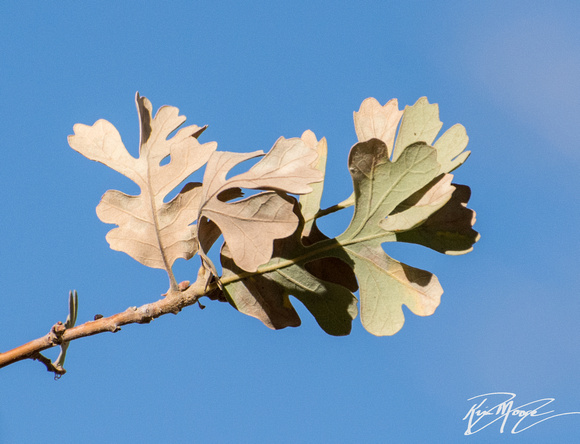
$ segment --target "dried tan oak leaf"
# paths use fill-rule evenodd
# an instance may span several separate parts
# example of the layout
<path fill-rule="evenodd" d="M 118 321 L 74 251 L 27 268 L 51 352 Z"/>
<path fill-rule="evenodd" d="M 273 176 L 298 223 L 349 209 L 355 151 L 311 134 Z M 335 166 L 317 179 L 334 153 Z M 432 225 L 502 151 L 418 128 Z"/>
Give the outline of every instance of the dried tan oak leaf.
<path fill-rule="evenodd" d="M 299 221 L 293 211 L 294 199 L 285 193 L 300 194 L 310 193 L 312 189 L 308 184 L 322 181 L 324 174 L 315 167 L 318 155 L 317 150 L 298 138 L 287 139 L 283 138 L 278 139 L 272 148 L 262 159 L 246 172 L 228 179 L 225 177 L 232 167 L 244 161 L 264 155 L 262 151 L 250 153 L 216 152 L 211 156 L 205 171 L 202 202 L 200 208 L 200 219 L 204 217 L 212 221 L 222 233 L 235 263 L 244 270 L 254 272 L 261 265 L 269 261 L 272 256 L 274 240 L 290 236 L 297 228 Z M 211 224 L 199 223 L 199 236 L 203 254 L 210 242 L 205 242 L 205 237 L 216 237 L 205 232 L 210 229 Z M 227 201 L 242 196 L 241 189 L 269 190 L 232 202 Z"/>
<path fill-rule="evenodd" d="M 383 141 L 387 147 L 388 151 L 388 157 L 391 158 L 397 127 L 404 111 L 398 109 L 398 99 L 391 99 L 383 106 L 373 97 L 364 100 L 361 105 L 359 111 L 353 113 L 355 129 L 359 142 L 363 142 L 375 138 Z"/>
<path fill-rule="evenodd" d="M 135 158 L 128 153 L 116 128 L 106 120 L 99 120 L 92 126 L 78 124 L 74 126 L 74 135 L 69 136 L 68 140 L 71 147 L 88 158 L 102 163 L 128 177 L 140 187 L 141 193 L 135 197 L 112 189 L 106 192 L 97 207 L 97 215 L 103 222 L 119 225 L 108 233 L 106 238 L 112 249 L 125 252 L 144 265 L 167 270 L 171 277 L 171 267 L 177 258 L 189 259 L 197 252 L 196 230 L 192 224 L 197 220 L 199 205 L 201 201 L 201 183 L 188 183 L 170 202 L 164 202 L 165 197 L 191 174 L 203 166 L 217 147 L 216 141 L 200 144 L 196 138 L 206 129 L 193 125 L 182 128 L 168 140 L 169 135 L 186 121 L 176 107 L 162 106 L 153 119 L 151 102 L 137 93 L 136 102 L 140 124 L 140 141 L 139 158 Z M 169 163 L 161 163 L 169 156 Z"/>

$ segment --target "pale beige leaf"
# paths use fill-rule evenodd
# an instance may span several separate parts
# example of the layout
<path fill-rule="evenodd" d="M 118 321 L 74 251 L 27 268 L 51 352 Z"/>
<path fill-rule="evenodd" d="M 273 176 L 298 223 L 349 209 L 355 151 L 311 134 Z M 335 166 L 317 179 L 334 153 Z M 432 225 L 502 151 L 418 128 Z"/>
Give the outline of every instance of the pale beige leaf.
<path fill-rule="evenodd" d="M 223 151 L 213 153 L 208 162 L 206 167 L 203 182 L 203 202 L 207 202 L 212 199 L 216 198 L 220 194 L 231 188 L 240 188 L 235 185 L 230 186 L 226 186 L 227 181 L 226 177 L 229 171 L 235 166 L 245 161 L 265 155 L 263 151 L 256 151 L 249 153 L 238 153 Z"/>
<path fill-rule="evenodd" d="M 177 107 L 162 106 L 153 119 L 150 101 L 136 94 L 136 103 L 140 120 L 140 158 L 134 158 L 127 152 L 116 129 L 107 121 L 99 120 L 92 126 L 74 125 L 75 134 L 68 137 L 70 146 L 90 159 L 98 161 L 129 177 L 141 188 L 139 196 L 131 196 L 112 190 L 106 192 L 97 208 L 97 214 L 103 222 L 119 225 L 107 234 L 107 239 L 113 249 L 125 252 L 138 261 L 150 267 L 166 269 L 171 276 L 171 266 L 177 258 L 190 258 L 196 251 L 195 229 L 192 225 L 198 218 L 198 209 L 202 198 L 201 184 L 187 184 L 171 202 L 164 202 L 166 196 L 195 171 L 204 165 L 218 146 L 214 141 L 201 145 L 196 138 L 205 128 L 194 125 L 183 128 L 169 139 L 169 135 L 185 122 L 185 116 L 180 116 Z M 168 157 L 168 162 L 161 164 Z"/>
<path fill-rule="evenodd" d="M 75 150 L 89 159 L 105 164 L 116 171 L 128 177 L 140 186 L 144 183 L 141 179 L 138 160 L 131 156 L 125 148 L 120 135 L 116 128 L 108 121 L 100 119 L 91 126 L 80 124 L 73 125 L 74 135 L 68 136 L 68 144 Z"/>
<path fill-rule="evenodd" d="M 281 196 L 274 192 L 263 192 L 240 201 L 232 202 L 223 202 L 214 198 L 203 206 L 203 215 L 208 218 L 219 227 L 237 265 L 247 271 L 256 271 L 259 266 L 269 261 L 272 255 L 273 247 L 273 240 L 290 236 L 296 229 L 299 221 L 293 210 L 293 203 L 290 198 Z"/>
<path fill-rule="evenodd" d="M 156 223 L 144 223 L 144 219 L 150 210 L 146 201 L 138 196 L 130 196 L 115 190 L 110 190 L 105 193 L 97 207 L 97 214 L 101 221 L 105 223 L 117 224 L 119 226 L 108 232 L 106 238 L 113 250 L 125 252 L 141 263 L 149 267 L 165 269 L 165 261 L 168 257 L 172 264 L 175 259 L 180 258 L 189 259 L 197 252 L 197 245 L 195 241 L 195 227 L 189 224 L 196 220 L 198 207 L 201 200 L 201 184 L 190 183 L 173 200 L 159 208 Z M 164 250 L 163 255 L 160 246 L 160 242 Z"/>
<path fill-rule="evenodd" d="M 403 111 L 398 109 L 398 103 L 397 99 L 392 99 L 383 106 L 374 98 L 367 98 L 362 103 L 358 112 L 353 113 L 355 129 L 359 142 L 363 142 L 375 138 L 383 141 L 387 147 L 389 158 L 391 157 L 397 127 L 403 113 Z"/>
<path fill-rule="evenodd" d="M 200 215 L 208 218 L 219 227 L 230 250 L 236 264 L 247 271 L 255 271 L 261 265 L 269 261 L 273 250 L 273 241 L 291 235 L 297 228 L 299 221 L 293 210 L 295 200 L 285 193 L 301 194 L 313 191 L 310 183 L 321 181 L 324 174 L 316 168 L 318 153 L 316 147 L 310 146 L 300 139 L 288 139 L 280 138 L 263 158 L 245 173 L 226 179 L 228 171 L 236 165 L 246 160 L 262 155 L 262 151 L 246 154 L 223 152 L 216 153 L 209 159 L 204 178 L 204 193 L 200 210 Z M 276 190 L 253 195 L 241 201 L 227 202 L 231 197 L 237 196 L 240 189 Z M 198 230 L 201 241 L 206 237 L 204 225 Z"/>
<path fill-rule="evenodd" d="M 319 182 L 323 179 L 323 173 L 315 168 L 315 164 L 318 157 L 316 146 L 309 146 L 302 139 L 296 138 L 286 139 L 281 136 L 275 143 L 271 150 L 255 165 L 248 171 L 229 180 L 229 186 L 253 189 L 273 189 L 295 194 L 303 194 L 311 192 L 313 188 L 307 184 Z"/>
<path fill-rule="evenodd" d="M 324 185 L 322 181 L 310 185 L 312 188 L 312 192 L 300 196 L 299 201 L 301 212 L 305 221 L 302 236 L 308 237 L 313 228 L 315 221 L 315 216 L 320 209 L 320 203 Z M 302 134 L 301 139 L 305 142 L 307 146 L 314 150 L 318 153 L 318 157 L 315 168 L 323 174 L 325 173 L 327 157 L 327 143 L 325 138 L 317 140 L 315 135 L 312 131 L 308 130 Z"/>

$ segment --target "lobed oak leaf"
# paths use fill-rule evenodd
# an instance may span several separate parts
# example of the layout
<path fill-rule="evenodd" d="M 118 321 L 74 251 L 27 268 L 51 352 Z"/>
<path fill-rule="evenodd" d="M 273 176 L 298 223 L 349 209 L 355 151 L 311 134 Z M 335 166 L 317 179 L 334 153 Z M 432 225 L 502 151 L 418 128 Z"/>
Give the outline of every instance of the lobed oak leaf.
<path fill-rule="evenodd" d="M 216 152 L 211 157 L 205 170 L 203 193 L 199 218 L 206 218 L 212 221 L 220 230 L 236 264 L 246 271 L 256 271 L 259 266 L 269 261 L 272 256 L 274 240 L 290 236 L 297 228 L 299 220 L 293 210 L 295 200 L 286 193 L 302 194 L 312 192 L 311 183 L 322 181 L 323 173 L 314 167 L 318 155 L 317 151 L 298 138 L 288 139 L 280 138 L 263 158 L 246 172 L 227 179 L 227 174 L 231 168 L 243 161 L 263 155 L 261 151 L 245 154 L 226 152 Z M 201 251 L 204 256 L 210 243 L 206 241 L 208 224 L 199 224 L 199 235 L 201 244 L 205 246 Z M 265 190 L 241 200 L 228 202 L 232 197 L 238 197 L 242 189 Z"/>
<path fill-rule="evenodd" d="M 391 335 L 399 331 L 405 321 L 401 305 L 406 305 L 417 315 L 431 315 L 439 303 L 442 290 L 436 277 L 430 273 L 400 263 L 389 257 L 381 248 L 382 243 L 393 239 L 393 234 L 380 227 L 386 218 L 402 203 L 433 181 L 439 174 L 440 166 L 436 159 L 435 150 L 424 143 L 416 143 L 406 148 L 396 161 L 389 160 L 385 143 L 376 138 L 354 145 L 349 156 L 349 164 L 355 192 L 355 206 L 353 218 L 348 228 L 336 239 L 353 262 L 360 288 L 361 320 L 367 330 L 376 335 Z"/>
<path fill-rule="evenodd" d="M 362 242 L 345 247 L 346 252 L 353 259 L 360 287 L 361 309 L 361 321 L 366 330 L 377 336 L 394 335 L 403 327 L 405 319 L 402 305 L 407 306 L 415 315 L 426 316 L 433 314 L 440 303 L 443 290 L 436 276 L 427 271 L 412 267 L 395 260 L 386 254 L 378 243 L 368 243 Z"/>
<path fill-rule="evenodd" d="M 174 136 L 169 138 L 170 134 L 185 122 L 185 117 L 179 115 L 179 109 L 163 105 L 152 118 L 152 106 L 149 100 L 136 93 L 136 102 L 140 124 L 140 140 L 139 157 L 135 158 L 128 153 L 118 132 L 112 124 L 104 120 L 99 120 L 92 126 L 78 124 L 74 125 L 74 135 L 69 136 L 68 140 L 71 147 L 88 158 L 102 163 L 128 177 L 140 187 L 141 193 L 135 197 L 115 190 L 108 190 L 97 207 L 97 214 L 103 222 L 119 225 L 107 234 L 107 239 L 112 249 L 125 252 L 141 263 L 149 267 L 165 269 L 172 278 L 171 267 L 177 258 L 190 259 L 198 249 L 195 230 L 192 225 L 198 218 L 198 208 L 202 198 L 201 183 L 189 183 L 169 202 L 164 202 L 165 197 L 195 171 L 203 166 L 218 146 L 215 142 L 200 144 L 197 139 L 206 127 L 188 126 L 178 130 Z M 168 157 L 170 162 L 161 164 Z"/>
<path fill-rule="evenodd" d="M 324 185 L 323 181 L 311 184 L 312 192 L 299 196 L 299 204 L 301 212 L 305 221 L 302 234 L 303 237 L 308 237 L 315 224 L 315 217 L 320 208 L 320 204 Z M 301 138 L 308 147 L 317 152 L 318 156 L 314 167 L 324 175 L 325 174 L 327 158 L 327 142 L 325 138 L 317 140 L 315 135 L 312 131 L 308 130 L 302 134 Z"/>
<path fill-rule="evenodd" d="M 457 124 L 448 129 L 433 145 L 433 143 L 443 125 L 439 118 L 439 109 L 437 104 L 430 104 L 426 97 L 421 97 L 414 105 L 405 107 L 393 154 L 393 160 L 397 159 L 400 154 L 410 145 L 417 142 L 422 142 L 435 148 L 437 152 L 437 160 L 441 166 L 440 173 L 448 173 L 459 167 L 470 156 L 470 151 L 464 151 L 469 140 L 463 125 Z"/>
<path fill-rule="evenodd" d="M 480 234 L 472 228 L 476 220 L 476 212 L 466 207 L 471 194 L 469 186 L 453 184 L 454 190 L 450 199 L 441 209 L 433 213 L 421 224 L 413 229 L 395 234 L 395 241 L 419 244 L 448 255 L 458 255 L 465 254 L 473 250 L 473 246 L 480 238 Z"/>
<path fill-rule="evenodd" d="M 221 262 L 223 270 L 222 281 L 227 282 L 224 286 L 224 293 L 232 306 L 242 313 L 262 321 L 270 329 L 282 329 L 288 327 L 296 327 L 301 325 L 300 318 L 289 300 L 289 294 L 274 281 L 260 274 L 249 274 L 247 277 L 229 282 L 230 278 L 236 278 L 243 274 L 243 270 L 238 267 L 233 260 L 227 244 L 223 244 L 221 255 Z"/>
<path fill-rule="evenodd" d="M 272 259 L 255 274 L 244 273 L 232 260 L 226 243 L 222 249 L 221 262 L 224 271 L 222 281 L 224 285 L 224 291 L 232 305 L 241 312 L 260 320 L 268 327 L 274 329 L 299 326 L 301 322 L 288 296 L 293 295 L 310 311 L 319 325 L 326 333 L 337 336 L 350 334 L 352 321 L 357 315 L 357 299 L 349 289 L 337 283 L 323 280 L 308 271 L 304 266 L 316 248 L 309 252 L 300 241 L 298 233 L 293 236 L 276 241 Z"/>
<path fill-rule="evenodd" d="M 411 196 L 437 177 L 440 167 L 436 160 L 435 149 L 424 144 L 414 144 L 407 149 L 408 153 L 392 163 L 387 156 L 387 148 L 383 141 L 376 139 L 370 139 L 369 141 L 356 143 L 352 148 L 349 157 L 349 167 L 353 180 L 355 200 L 355 206 L 353 218 L 350 225 L 340 238 L 347 239 L 363 236 L 383 235 L 379 223 L 386 217 L 402 202 Z"/>
<path fill-rule="evenodd" d="M 449 174 L 445 174 L 438 177 L 397 206 L 389 216 L 381 221 L 380 225 L 383 230 L 395 232 L 407 231 L 425 222 L 427 218 L 446 204 L 450 200 L 455 188 L 451 183 L 453 175 Z"/>
<path fill-rule="evenodd" d="M 360 141 L 374 134 L 387 145 L 387 154 L 394 162 L 405 149 L 416 144 L 433 145 L 436 152 L 440 176 L 410 197 L 408 201 L 401 202 L 381 224 L 382 229 L 394 233 L 390 240 L 419 243 L 448 254 L 463 254 L 471 250 L 473 245 L 479 238 L 479 234 L 471 228 L 475 220 L 473 211 L 458 204 L 453 196 L 456 186 L 452 185 L 450 172 L 459 167 L 470 156 L 470 151 L 465 151 L 469 139 L 463 126 L 458 124 L 451 127 L 433 143 L 442 126 L 439 116 L 438 104 L 429 104 L 427 98 L 422 97 L 414 105 L 405 107 L 396 139 L 394 153 L 392 149 L 392 139 L 399 116 L 395 101 L 389 101 L 383 108 L 374 98 L 364 100 L 359 113 L 355 113 L 355 126 Z M 434 224 L 439 225 L 441 220 L 454 221 L 452 228 L 448 221 L 446 228 L 441 230 L 434 230 Z M 418 227 L 428 220 L 430 229 L 424 228 L 408 234 L 402 234 Z M 391 121 L 388 137 L 381 134 L 386 133 L 387 123 L 377 124 L 375 122 L 385 122 L 390 115 Z M 366 132 L 360 129 L 364 124 L 367 128 Z M 436 211 L 438 216 L 430 218 Z"/>
<path fill-rule="evenodd" d="M 256 271 L 258 266 L 266 262 L 271 258 L 273 246 L 273 240 L 289 236 L 295 231 L 298 224 L 298 219 L 292 210 L 293 204 L 293 198 L 270 191 L 257 194 L 242 200 L 230 203 L 220 201 L 216 199 L 202 207 L 202 214 L 219 228 L 224 237 L 224 241 L 229 245 L 236 263 L 243 269 L 247 271 Z M 200 226 L 200 237 L 205 236 L 205 224 Z"/>
<path fill-rule="evenodd" d="M 471 228 L 475 221 L 475 213 L 466 207 L 469 196 L 469 187 L 453 184 L 451 172 L 466 160 L 471 152 L 465 150 L 468 140 L 464 127 L 455 124 L 433 144 L 442 126 L 437 104 L 430 104 L 424 96 L 412 106 L 405 108 L 392 154 L 386 142 L 380 143 L 369 141 L 367 146 L 358 144 L 353 147 L 349 162 L 355 188 L 355 214 L 349 228 L 338 239 L 355 264 L 355 269 L 361 290 L 361 319 L 365 328 L 375 335 L 390 335 L 396 333 L 405 323 L 401 305 L 405 303 L 416 315 L 431 315 L 439 303 L 442 289 L 436 277 L 427 271 L 416 269 L 400 263 L 389 257 L 380 246 L 381 242 L 398 241 L 421 244 L 446 254 L 463 254 L 472 250 L 480 235 Z M 394 167 L 401 162 L 415 166 L 414 160 L 418 160 L 417 153 L 426 153 L 430 148 L 435 155 L 431 154 L 431 170 L 429 174 L 418 164 L 415 173 L 423 173 L 423 180 L 432 179 L 402 201 L 395 191 L 408 191 L 407 180 L 402 177 L 391 177 Z M 382 235 L 377 231 L 375 220 L 383 231 Z M 388 294 L 381 294 L 384 288 L 389 288 Z M 385 197 L 385 191 L 395 199 Z M 392 202 L 400 201 L 393 209 Z M 375 202 L 377 196 L 382 204 Z M 389 156 L 394 163 L 389 164 Z"/>

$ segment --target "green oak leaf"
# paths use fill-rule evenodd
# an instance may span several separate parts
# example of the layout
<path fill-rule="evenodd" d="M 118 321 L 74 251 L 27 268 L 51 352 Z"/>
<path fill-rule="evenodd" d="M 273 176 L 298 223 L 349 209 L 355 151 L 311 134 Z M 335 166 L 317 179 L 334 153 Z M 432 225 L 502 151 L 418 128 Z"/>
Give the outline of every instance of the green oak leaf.
<path fill-rule="evenodd" d="M 337 336 L 348 335 L 352 327 L 352 320 L 358 315 L 357 300 L 351 291 L 342 285 L 320 279 L 306 270 L 303 266 L 309 255 L 297 235 L 290 238 L 274 241 L 274 256 L 269 263 L 261 267 L 257 273 L 244 273 L 232 260 L 226 243 L 222 249 L 221 260 L 223 271 L 221 280 L 225 294 L 231 304 L 241 312 L 258 319 L 271 329 L 279 329 L 291 326 L 299 326 L 301 322 L 289 299 L 289 295 L 296 297 L 312 314 L 321 328 L 328 334 Z"/>
<path fill-rule="evenodd" d="M 422 224 L 410 230 L 401 232 L 395 234 L 396 241 L 423 245 L 436 251 L 450 255 L 458 255 L 465 254 L 473 250 L 473 245 L 480 239 L 480 234 L 472 228 L 477 216 L 474 211 L 466 207 L 471 193 L 469 186 L 453 184 L 455 189 L 449 201 L 439 210 L 430 215 Z"/>
<path fill-rule="evenodd" d="M 380 336 L 396 334 L 405 322 L 403 304 L 416 315 L 425 316 L 433 314 L 439 304 L 443 290 L 436 276 L 429 272 L 402 263 L 388 256 L 382 248 L 382 244 L 395 241 L 419 244 L 447 254 L 462 254 L 471 250 L 480 235 L 472 229 L 476 214 L 466 206 L 470 193 L 468 186 L 452 184 L 453 175 L 449 173 L 462 164 L 469 155 L 465 150 L 468 139 L 462 125 L 454 125 L 433 144 L 441 127 L 437 106 L 422 98 L 414 105 L 405 109 L 393 151 L 386 141 L 376 138 L 361 141 L 352 147 L 349 157 L 349 167 L 353 181 L 354 194 L 336 208 L 354 204 L 354 215 L 348 228 L 336 239 L 329 239 L 317 228 L 316 219 L 330 210 L 319 210 L 323 184 L 318 182 L 312 192 L 300 196 L 300 226 L 293 236 L 275 241 L 273 258 L 253 274 L 243 274 L 228 256 L 226 247 L 222 256 L 224 286 L 231 303 L 241 311 L 259 319 L 272 328 L 300 325 L 300 319 L 290 302 L 289 295 L 294 295 L 309 309 L 323 329 L 331 334 L 348 334 L 352 317 L 356 315 L 355 299 L 351 292 L 358 288 L 351 275 L 354 270 L 360 291 L 360 309 L 362 325 L 371 333 Z M 319 153 L 317 167 L 323 174 L 326 157 L 326 140 L 317 141 L 313 133 L 305 132 L 301 139 Z M 374 123 L 378 119 L 371 111 L 358 115 L 360 127 L 370 118 Z"/>
<path fill-rule="evenodd" d="M 355 239 L 359 242 L 364 239 L 371 239 L 375 236 L 382 236 L 384 232 L 379 223 L 393 211 L 398 205 L 428 184 L 439 175 L 440 166 L 437 162 L 435 150 L 424 143 L 419 142 L 407 147 L 397 161 L 391 162 L 387 156 L 388 152 L 385 143 L 377 139 L 370 139 L 369 141 L 357 143 L 351 150 L 349 157 L 349 167 L 354 184 L 355 206 L 353 218 L 350 225 L 344 233 L 339 236 L 340 242 L 348 242 Z"/>
<path fill-rule="evenodd" d="M 459 167 L 470 156 L 470 151 L 465 151 L 469 139 L 463 126 L 457 123 L 447 130 L 433 145 L 435 149 L 442 176 L 438 177 L 398 206 L 381 225 L 383 229 L 394 233 L 393 241 L 420 244 L 449 255 L 458 255 L 470 252 L 481 236 L 472 227 L 475 222 L 475 211 L 465 208 L 470 196 L 470 187 L 450 183 L 453 177 L 449 173 Z M 401 122 L 401 127 L 398 134 L 393 159 L 397 158 L 408 145 L 420 142 L 432 144 L 442 126 L 439 116 L 438 104 L 429 104 L 427 98 L 422 97 L 414 105 L 406 107 Z"/>
<path fill-rule="evenodd" d="M 409 230 L 424 223 L 428 217 L 441 208 L 450 200 L 455 189 L 450 183 L 454 175 L 448 174 L 439 176 L 396 207 L 388 217 L 380 222 L 380 225 L 384 230 L 394 232 L 400 232 Z"/>
<path fill-rule="evenodd" d="M 361 320 L 366 330 L 376 335 L 392 335 L 401 329 L 404 322 L 403 305 L 407 305 L 413 313 L 424 316 L 432 314 L 439 303 L 442 289 L 436 277 L 428 272 L 405 265 L 389 257 L 380 247 L 383 242 L 395 240 L 393 233 L 383 229 L 380 224 L 404 201 L 433 181 L 439 174 L 440 168 L 435 150 L 426 144 L 419 142 L 407 147 L 394 162 L 389 161 L 386 143 L 377 139 L 356 144 L 352 149 L 349 158 L 349 164 L 355 191 L 355 211 L 349 227 L 336 239 L 353 262 L 360 288 Z"/>
<path fill-rule="evenodd" d="M 402 328 L 405 320 L 402 305 L 406 305 L 415 315 L 426 316 L 433 314 L 439 304 L 443 290 L 436 276 L 427 271 L 412 267 L 397 261 L 386 254 L 378 243 L 361 242 L 345 247 L 345 251 L 352 259 L 354 263 L 354 268 L 359 281 L 361 305 L 361 321 L 366 330 L 377 336 L 394 335 Z"/>
<path fill-rule="evenodd" d="M 448 173 L 459 167 L 470 156 L 470 151 L 464 151 L 469 140 L 464 127 L 459 124 L 450 127 L 433 145 L 434 141 L 443 125 L 439 118 L 439 109 L 437 104 L 430 104 L 426 97 L 421 97 L 414 105 L 405 107 L 393 154 L 393 160 L 396 160 L 407 147 L 417 142 L 422 142 L 435 148 L 437 153 L 437 160 L 441 166 L 440 173 Z"/>
<path fill-rule="evenodd" d="M 401 202 L 414 203 L 426 208 L 418 219 L 437 213 L 451 198 L 449 194 L 450 175 L 441 175 L 435 149 L 423 143 L 416 143 L 406 148 L 396 161 L 389 160 L 387 145 L 378 138 L 355 144 L 350 153 L 349 164 L 355 191 L 355 206 L 353 218 L 348 228 L 334 240 L 322 235 L 310 245 L 297 235 L 275 241 L 273 260 L 259 268 L 256 274 L 244 273 L 232 261 L 226 248 L 222 251 L 223 285 L 231 303 L 242 312 L 260 319 L 272 329 L 299 325 L 299 319 L 289 300 L 289 295 L 294 295 L 309 309 L 323 329 L 331 334 L 349 334 L 351 320 L 356 314 L 356 300 L 346 284 L 335 279 L 332 272 L 327 280 L 308 272 L 308 264 L 334 259 L 354 270 L 360 287 L 360 308 L 362 325 L 371 333 L 379 336 L 396 334 L 404 324 L 403 304 L 415 314 L 425 316 L 433 314 L 439 303 L 443 290 L 437 278 L 429 272 L 403 264 L 388 256 L 381 247 L 382 242 L 396 241 L 400 233 L 384 230 L 389 216 L 403 213 L 409 209 L 401 208 Z M 312 214 L 317 206 L 312 201 L 319 202 L 319 192 L 316 196 L 306 195 L 300 200 L 307 215 Z M 317 232 L 313 224 L 307 234 Z M 409 228 L 416 225 L 416 221 L 409 221 Z M 426 187 L 436 189 L 431 192 L 425 192 Z"/>
<path fill-rule="evenodd" d="M 401 122 L 399 131 L 396 139 L 393 156 L 394 162 L 398 158 L 407 147 L 417 142 L 422 142 L 428 145 L 432 145 L 432 143 L 442 127 L 443 123 L 439 120 L 439 112 L 437 104 L 429 104 L 427 97 L 422 97 L 413 105 L 405 108 Z"/>

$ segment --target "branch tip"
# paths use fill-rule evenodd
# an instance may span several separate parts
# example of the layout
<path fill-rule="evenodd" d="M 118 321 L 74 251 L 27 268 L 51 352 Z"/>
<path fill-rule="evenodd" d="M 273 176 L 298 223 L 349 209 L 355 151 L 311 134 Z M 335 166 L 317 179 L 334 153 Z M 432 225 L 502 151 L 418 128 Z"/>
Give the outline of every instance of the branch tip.
<path fill-rule="evenodd" d="M 133 306 L 129 307 L 124 311 L 107 317 L 97 314 L 94 318 L 80 325 L 75 325 L 78 303 L 78 297 L 75 290 L 69 296 L 69 316 L 66 323 L 58 322 L 51 327 L 49 332 L 41 337 L 8 351 L 0 353 L 0 368 L 27 359 L 37 360 L 46 366 L 47 370 L 60 377 L 66 372 L 63 367 L 66 350 L 70 342 L 82 338 L 106 332 L 116 333 L 121 330 L 121 326 L 130 324 L 147 323 L 159 317 L 169 313 L 178 314 L 183 308 L 196 304 L 200 297 L 210 295 L 216 291 L 215 285 L 210 284 L 206 291 L 203 273 L 194 284 L 181 291 L 170 289 L 163 298 L 140 307 Z M 61 354 L 57 360 L 53 362 L 40 353 L 56 346 L 60 346 Z"/>

